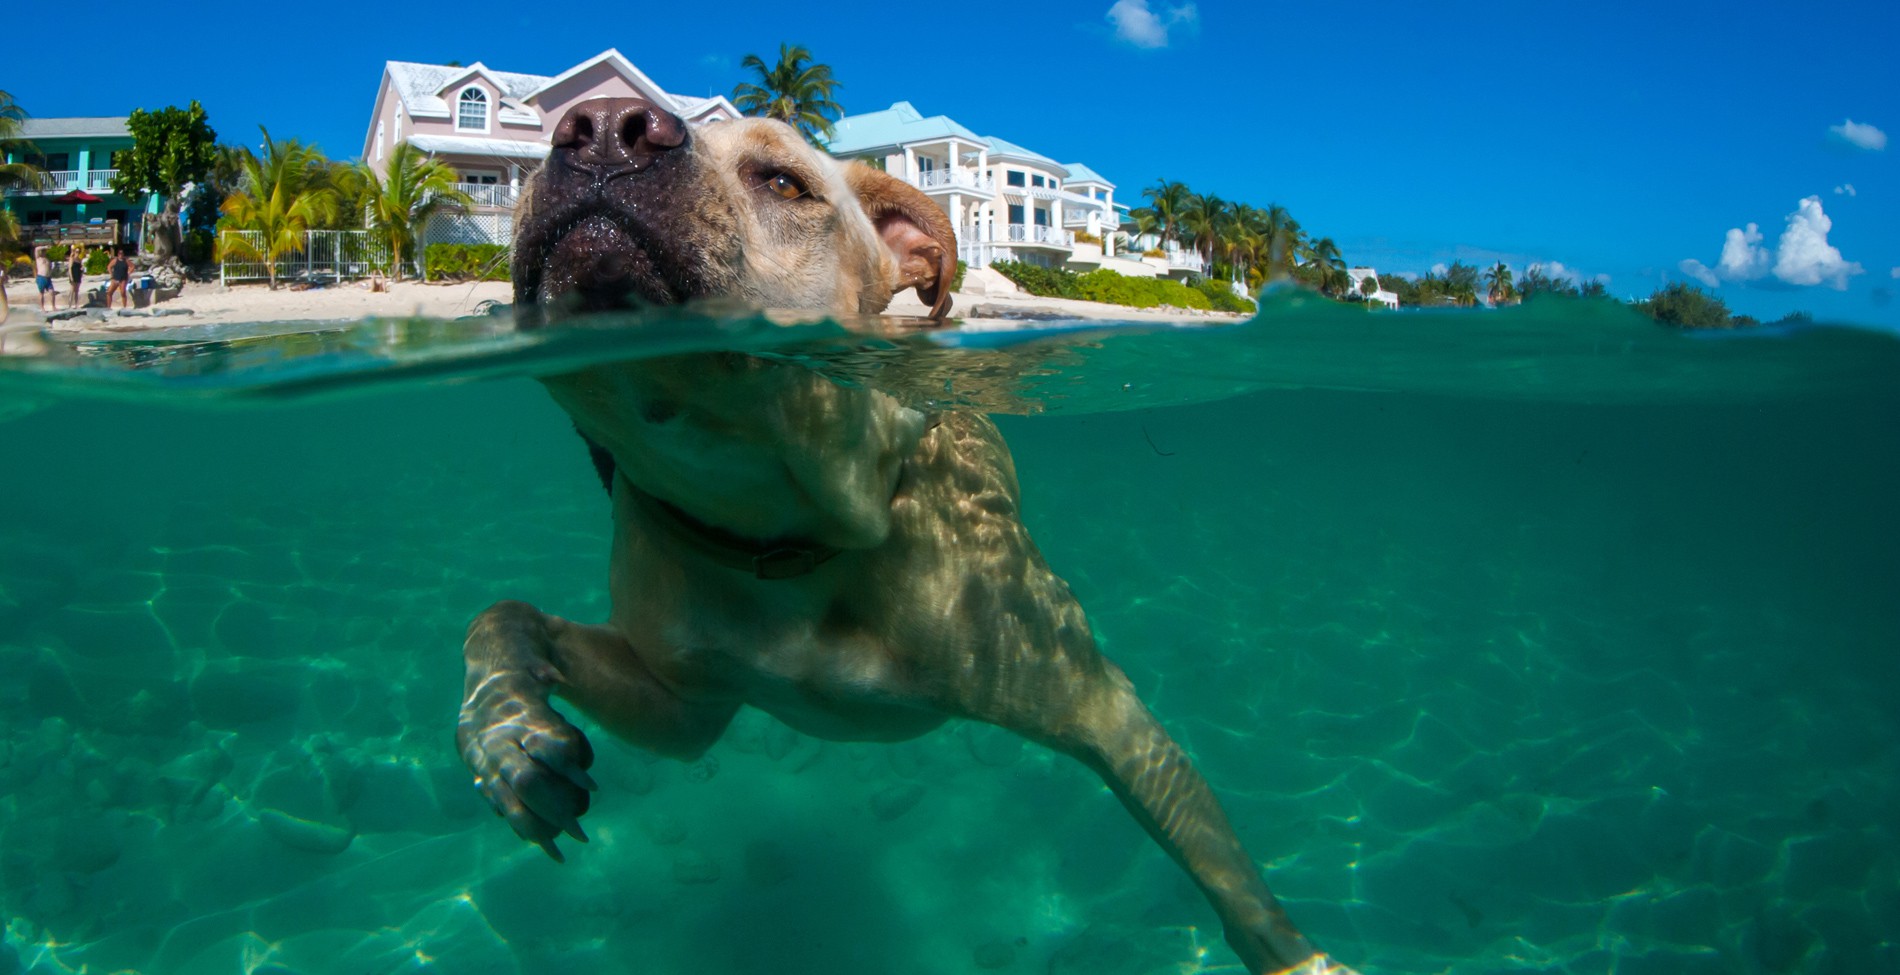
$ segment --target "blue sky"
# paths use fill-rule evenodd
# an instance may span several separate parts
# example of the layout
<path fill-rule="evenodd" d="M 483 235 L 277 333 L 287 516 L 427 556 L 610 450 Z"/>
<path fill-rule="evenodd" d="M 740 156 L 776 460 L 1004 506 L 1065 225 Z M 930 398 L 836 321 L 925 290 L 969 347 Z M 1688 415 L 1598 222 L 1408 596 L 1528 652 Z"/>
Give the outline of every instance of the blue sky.
<path fill-rule="evenodd" d="M 384 60 L 484 62 L 497 69 L 551 74 L 613 46 L 671 91 L 728 94 L 746 52 L 774 53 L 782 39 L 805 44 L 835 69 L 847 111 L 876 111 L 900 99 L 1061 159 L 1083 161 L 1119 184 L 1118 197 L 1138 202 L 1139 189 L 1163 176 L 1234 201 L 1285 204 L 1308 230 L 1335 238 L 1349 261 L 1414 273 L 1451 260 L 1559 263 L 1583 276 L 1608 275 L 1612 294 L 1641 295 L 1672 279 L 1708 282 L 1736 310 L 1767 318 L 1795 309 L 1866 322 L 1900 324 L 1900 145 L 1884 145 L 1900 132 L 1900 3 L 1818 5 L 1660 2 L 1283 4 L 1218 0 L 1071 0 L 969 9 L 937 3 L 821 8 L 727 0 L 711 4 L 574 5 L 602 12 L 592 22 L 535 5 L 448 9 L 439 4 L 389 4 L 377 17 L 275 22 L 207 3 L 166 6 L 174 63 L 152 68 L 128 47 L 122 74 L 72 70 L 76 40 L 8 46 L 0 84 L 35 116 L 104 115 L 200 99 L 223 139 L 255 144 L 258 123 L 347 157 L 359 151 Z M 149 6 L 105 0 L 96 23 L 153 23 Z"/>

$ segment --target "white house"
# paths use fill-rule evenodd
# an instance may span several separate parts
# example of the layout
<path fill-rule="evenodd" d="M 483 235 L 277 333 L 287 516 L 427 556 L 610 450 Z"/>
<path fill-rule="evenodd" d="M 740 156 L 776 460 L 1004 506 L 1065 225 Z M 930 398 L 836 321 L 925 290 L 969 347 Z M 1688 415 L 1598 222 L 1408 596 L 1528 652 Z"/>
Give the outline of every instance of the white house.
<path fill-rule="evenodd" d="M 1382 304 L 1395 310 L 1400 306 L 1397 294 L 1383 288 L 1375 268 L 1366 266 L 1357 266 L 1349 269 L 1350 287 L 1347 294 Z M 1366 278 L 1372 278 L 1378 287 L 1368 294 L 1363 290 L 1362 283 Z"/>
<path fill-rule="evenodd" d="M 885 110 L 843 117 L 826 147 L 836 157 L 861 161 L 912 183 L 941 205 L 958 231 L 960 259 L 977 268 L 999 259 L 1086 271 L 1105 266 L 1124 274 L 1149 277 L 1200 270 L 1199 266 L 1172 267 L 1165 259 L 1115 253 L 1115 236 L 1126 208 L 1113 202 L 1114 184 L 1080 163 L 1063 164 L 1017 144 L 992 136 L 982 136 L 943 115 L 924 117 L 909 102 L 899 102 Z"/>
<path fill-rule="evenodd" d="M 507 243 L 511 236 L 512 213 L 523 178 L 547 156 L 552 131 L 572 104 L 601 96 L 644 98 L 692 123 L 739 118 L 740 112 L 724 97 L 701 98 L 668 93 L 616 50 L 610 49 L 552 76 L 496 71 L 479 62 L 466 66 L 387 61 L 363 144 L 363 158 L 379 172 L 393 146 L 406 142 L 453 167 L 476 205 L 471 213 L 438 220 L 426 234 L 432 240 Z"/>

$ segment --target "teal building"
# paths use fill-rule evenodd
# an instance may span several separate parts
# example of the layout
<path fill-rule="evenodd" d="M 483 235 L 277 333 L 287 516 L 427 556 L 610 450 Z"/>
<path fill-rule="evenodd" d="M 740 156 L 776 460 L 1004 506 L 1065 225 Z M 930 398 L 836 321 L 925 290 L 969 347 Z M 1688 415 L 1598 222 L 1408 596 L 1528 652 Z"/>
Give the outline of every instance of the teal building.
<path fill-rule="evenodd" d="M 6 161 L 29 163 L 43 172 L 36 182 L 8 188 L 0 205 L 14 213 L 26 238 L 35 243 L 55 243 L 78 239 L 94 243 L 137 242 L 145 214 L 159 212 L 162 202 L 156 194 L 142 193 L 130 198 L 113 191 L 111 184 L 120 154 L 134 146 L 124 117 L 30 118 L 23 121 L 19 133 L 5 145 Z"/>

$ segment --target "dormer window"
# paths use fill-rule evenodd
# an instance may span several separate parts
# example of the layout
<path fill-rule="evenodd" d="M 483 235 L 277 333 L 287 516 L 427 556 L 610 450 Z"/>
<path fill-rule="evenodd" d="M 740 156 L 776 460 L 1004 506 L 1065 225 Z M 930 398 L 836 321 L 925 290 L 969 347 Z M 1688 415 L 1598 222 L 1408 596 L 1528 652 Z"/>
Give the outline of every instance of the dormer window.
<path fill-rule="evenodd" d="M 487 131 L 488 127 L 488 100 L 484 91 L 476 86 L 462 90 L 458 100 L 456 129 L 461 130 Z"/>

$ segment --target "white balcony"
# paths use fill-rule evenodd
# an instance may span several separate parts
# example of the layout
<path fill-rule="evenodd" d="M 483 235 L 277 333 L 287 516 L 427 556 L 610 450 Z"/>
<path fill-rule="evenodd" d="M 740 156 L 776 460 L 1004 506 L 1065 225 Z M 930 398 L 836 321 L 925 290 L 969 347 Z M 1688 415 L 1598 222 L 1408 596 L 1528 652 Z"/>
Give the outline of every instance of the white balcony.
<path fill-rule="evenodd" d="M 1186 270 L 1204 274 L 1206 266 L 1204 259 L 1197 251 L 1187 250 L 1168 251 L 1166 255 L 1167 264 L 1170 270 Z"/>
<path fill-rule="evenodd" d="M 118 174 L 116 169 L 103 170 L 66 170 L 44 171 L 37 180 L 9 190 L 8 192 L 28 195 L 49 194 L 56 195 L 83 189 L 96 195 L 112 192 L 110 182 Z"/>
<path fill-rule="evenodd" d="M 1063 248 L 1072 247 L 1074 242 L 1073 234 L 1063 229 L 1039 225 L 1010 224 L 1007 228 L 1007 241 L 1014 243 L 1037 244 Z"/>
<path fill-rule="evenodd" d="M 971 170 L 959 168 L 939 168 L 918 172 L 912 180 L 913 185 L 927 192 L 959 192 L 988 193 L 993 191 L 994 185 L 991 178 Z"/>
<path fill-rule="evenodd" d="M 476 206 L 500 208 L 514 208 L 518 199 L 518 188 L 510 185 L 496 184 L 456 183 L 456 188 L 469 196 Z"/>

